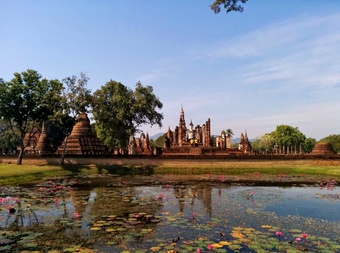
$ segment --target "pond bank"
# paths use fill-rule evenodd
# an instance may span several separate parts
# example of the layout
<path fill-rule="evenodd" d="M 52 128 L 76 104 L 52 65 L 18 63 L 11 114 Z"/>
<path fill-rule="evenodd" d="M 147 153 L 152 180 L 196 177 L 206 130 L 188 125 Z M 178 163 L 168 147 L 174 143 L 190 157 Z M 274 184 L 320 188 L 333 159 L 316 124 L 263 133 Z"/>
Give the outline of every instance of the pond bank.
<path fill-rule="evenodd" d="M 210 176 L 213 178 L 224 177 L 224 181 L 241 183 L 275 185 L 279 185 L 288 183 L 293 184 L 312 184 L 320 182 L 325 182 L 333 180 L 335 183 L 340 182 L 340 160 L 334 159 L 279 159 L 275 160 L 271 159 L 204 159 L 164 158 L 160 159 L 154 158 L 137 158 L 117 157 L 111 158 L 105 157 L 101 158 L 85 157 L 67 157 L 65 161 L 65 166 L 60 166 L 60 157 L 24 157 L 23 161 L 23 165 L 16 165 L 16 157 L 1 157 L 0 172 L 0 185 L 12 184 L 11 185 L 34 182 L 48 178 L 63 177 L 90 177 L 109 177 L 113 175 L 128 176 L 175 175 L 187 177 L 194 176 Z"/>

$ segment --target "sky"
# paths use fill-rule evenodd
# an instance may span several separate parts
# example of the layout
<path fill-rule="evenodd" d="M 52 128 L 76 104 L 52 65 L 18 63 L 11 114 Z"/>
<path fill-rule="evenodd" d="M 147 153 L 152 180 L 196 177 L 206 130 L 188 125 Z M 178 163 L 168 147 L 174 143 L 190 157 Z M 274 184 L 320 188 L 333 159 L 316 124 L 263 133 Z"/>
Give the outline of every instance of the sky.
<path fill-rule="evenodd" d="M 340 134 L 340 2 L 336 0 L 308 0 L 290 1 L 268 0 L 249 0 L 244 6 L 244 13 L 215 13 L 208 7 L 214 0 L 174 0 L 170 1 L 150 0 L 98 0 L 60 0 L 56 1 L 36 0 L 0 0 L 0 78 L 10 82 L 14 73 L 34 69 L 47 79 L 61 79 L 84 72 L 90 79 L 87 87 L 93 92 L 111 80 L 120 82 L 133 90 L 139 80 L 144 86 L 149 85 L 163 104 L 163 126 L 142 126 L 142 130 L 151 136 L 174 128 L 178 125 L 181 105 L 184 109 L 186 124 L 203 125 L 210 117 L 212 134 L 220 134 L 222 130 L 233 129 L 235 139 L 245 132 L 252 139 L 275 130 L 276 126 L 284 124 L 296 127 L 306 136 L 318 140 L 332 134 Z"/>

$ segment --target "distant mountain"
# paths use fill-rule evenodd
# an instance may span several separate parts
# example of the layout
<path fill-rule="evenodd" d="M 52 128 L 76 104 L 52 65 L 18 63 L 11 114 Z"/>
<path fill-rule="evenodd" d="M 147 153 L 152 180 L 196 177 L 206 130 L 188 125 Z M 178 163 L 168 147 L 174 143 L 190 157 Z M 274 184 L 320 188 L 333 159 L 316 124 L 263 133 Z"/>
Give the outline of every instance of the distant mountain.
<path fill-rule="evenodd" d="M 240 142 L 240 138 L 232 138 L 231 140 L 231 144 L 239 143 Z M 249 139 L 250 144 L 251 143 L 255 141 L 257 139 Z"/>
<path fill-rule="evenodd" d="M 149 136 L 149 139 L 152 140 L 156 140 L 157 139 L 165 133 L 159 132 L 161 133 L 154 134 L 156 135 Z"/>

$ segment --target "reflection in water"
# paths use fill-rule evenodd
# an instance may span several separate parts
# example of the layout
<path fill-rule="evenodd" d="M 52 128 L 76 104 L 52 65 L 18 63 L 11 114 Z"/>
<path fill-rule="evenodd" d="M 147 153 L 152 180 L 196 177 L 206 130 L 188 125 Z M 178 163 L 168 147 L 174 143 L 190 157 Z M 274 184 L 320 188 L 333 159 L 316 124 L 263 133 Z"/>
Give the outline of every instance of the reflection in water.
<path fill-rule="evenodd" d="M 286 240 L 293 241 L 296 234 L 304 232 L 314 236 L 313 238 L 326 238 L 331 241 L 338 242 L 340 236 L 333 231 L 340 231 L 340 218 L 338 214 L 340 207 L 340 191 L 337 187 L 330 190 L 309 187 L 303 188 L 295 188 L 227 186 L 223 184 L 198 183 L 194 184 L 178 184 L 162 186 L 142 185 L 103 186 L 74 188 L 70 187 L 52 193 L 46 190 L 42 193 L 35 188 L 1 189 L 2 195 L 0 201 L 0 228 L 13 231 L 18 228 L 18 214 L 9 214 L 7 208 L 17 205 L 12 200 L 17 197 L 24 208 L 20 214 L 27 229 L 42 232 L 49 236 L 35 239 L 37 250 L 49 245 L 49 249 L 58 249 L 75 244 L 105 252 L 113 252 L 124 249 L 134 250 L 158 247 L 165 249 L 184 247 L 182 241 L 189 243 L 194 248 L 205 248 L 199 242 L 204 240 L 212 243 L 225 242 L 224 249 L 232 250 L 227 243 L 239 244 L 238 249 L 247 253 L 252 246 L 252 240 L 259 241 L 254 235 L 262 235 L 262 239 L 269 236 L 274 244 L 279 241 L 275 236 L 276 229 L 285 234 Z M 34 228 L 30 226 L 32 222 L 26 210 L 34 210 L 39 222 Z M 310 243 L 308 247 L 318 247 L 324 243 L 319 239 L 315 244 Z M 10 247 L 25 249 L 24 244 L 12 243 Z"/>

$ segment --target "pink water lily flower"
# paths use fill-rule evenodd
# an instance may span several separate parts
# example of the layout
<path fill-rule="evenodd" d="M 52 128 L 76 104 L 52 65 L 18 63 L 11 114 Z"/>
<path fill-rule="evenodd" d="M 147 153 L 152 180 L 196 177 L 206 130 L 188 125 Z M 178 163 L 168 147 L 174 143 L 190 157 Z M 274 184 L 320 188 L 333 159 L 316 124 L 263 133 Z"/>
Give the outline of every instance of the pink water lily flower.
<path fill-rule="evenodd" d="M 282 236 L 282 232 L 280 231 L 278 231 L 274 234 L 276 234 L 276 236 Z"/>
<path fill-rule="evenodd" d="M 296 241 L 299 242 L 301 241 L 301 238 L 298 237 L 297 239 L 296 237 Z"/>
<path fill-rule="evenodd" d="M 306 239 L 308 235 L 309 234 L 304 233 L 300 235 L 302 236 L 301 237 L 305 238 Z"/>
<path fill-rule="evenodd" d="M 213 249 L 213 245 L 211 244 L 209 244 L 208 247 L 209 250 L 212 250 Z"/>
<path fill-rule="evenodd" d="M 199 247 L 197 250 L 197 253 L 202 253 L 202 251 Z"/>

